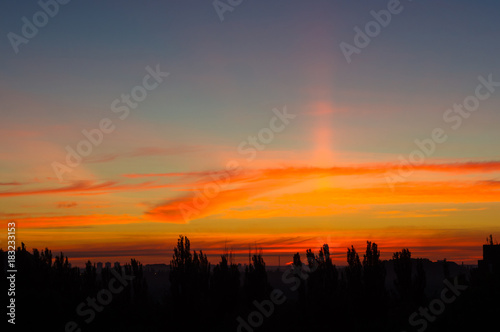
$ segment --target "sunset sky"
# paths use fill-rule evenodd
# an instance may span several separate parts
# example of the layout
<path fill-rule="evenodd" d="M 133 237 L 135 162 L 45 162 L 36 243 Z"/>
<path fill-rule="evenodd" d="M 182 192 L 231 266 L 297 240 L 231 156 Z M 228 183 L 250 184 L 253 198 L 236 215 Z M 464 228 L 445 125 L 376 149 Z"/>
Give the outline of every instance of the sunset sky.
<path fill-rule="evenodd" d="M 367 240 L 377 242 L 385 260 L 394 252 L 408 246 L 414 256 L 476 264 L 486 236 L 500 234 L 500 82 L 499 4 L 495 1 L 446 1 L 403 0 L 388 24 L 347 60 L 341 48 L 342 42 L 355 46 L 355 26 L 364 31 L 366 23 L 375 20 L 370 11 L 387 10 L 389 1 L 352 1 L 244 0 L 219 16 L 211 1 L 69 1 L 15 51 L 10 33 L 23 36 L 23 25 L 42 9 L 35 1 L 9 1 L 0 3 L 0 133 L 0 209 L 2 250 L 6 250 L 7 222 L 16 221 L 18 246 L 22 240 L 27 247 L 63 251 L 75 265 L 82 266 L 86 260 L 127 262 L 132 256 L 144 263 L 168 263 L 179 234 L 188 235 L 195 250 L 203 249 L 214 264 L 225 247 L 234 251 L 239 262 L 246 263 L 249 246 L 262 248 L 268 265 L 290 262 L 293 253 L 330 244 L 335 264 L 344 265 L 346 248 L 352 244 L 362 253 Z M 465 103 L 476 110 L 455 112 L 453 106 Z M 81 161 L 67 152 L 88 151 Z M 82 131 L 93 133 L 97 144 L 91 143 Z M 107 128 L 107 133 L 96 134 L 99 127 Z"/>

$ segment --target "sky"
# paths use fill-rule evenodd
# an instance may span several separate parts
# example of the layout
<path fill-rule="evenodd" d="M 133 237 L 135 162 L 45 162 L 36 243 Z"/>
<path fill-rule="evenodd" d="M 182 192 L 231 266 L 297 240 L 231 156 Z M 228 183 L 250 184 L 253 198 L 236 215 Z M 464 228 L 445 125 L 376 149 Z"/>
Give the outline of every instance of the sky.
<path fill-rule="evenodd" d="M 193 249 L 205 251 L 213 264 L 224 251 L 233 251 L 236 261 L 246 263 L 249 249 L 261 248 L 269 265 L 290 262 L 293 254 L 329 243 L 336 264 L 345 266 L 346 248 L 353 244 L 361 253 L 369 240 L 378 244 L 384 259 L 407 246 L 414 256 L 476 264 L 487 236 L 499 234 L 500 190 L 500 111 L 499 4 L 494 1 L 299 1 L 295 0 L 189 1 L 21 1 L 7 0 L 0 3 L 0 217 L 2 221 L 1 248 L 7 250 L 7 222 L 16 222 L 16 240 L 30 248 L 49 248 L 55 253 L 64 252 L 75 265 L 82 266 L 86 260 L 127 262 L 132 256 L 146 263 L 168 263 L 179 234 L 188 235 Z"/>

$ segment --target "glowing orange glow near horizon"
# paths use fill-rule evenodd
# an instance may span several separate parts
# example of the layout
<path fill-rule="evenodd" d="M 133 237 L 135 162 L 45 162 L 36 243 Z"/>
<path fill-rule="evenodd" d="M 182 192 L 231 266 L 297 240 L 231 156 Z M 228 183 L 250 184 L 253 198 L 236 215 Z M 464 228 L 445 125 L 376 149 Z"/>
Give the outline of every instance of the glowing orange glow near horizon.
<path fill-rule="evenodd" d="M 491 95 L 455 129 L 456 114 L 444 116 L 447 109 L 475 92 L 479 76 L 492 71 L 486 60 L 469 67 L 458 62 L 478 56 L 452 57 L 457 51 L 437 52 L 429 59 L 427 43 L 405 52 L 399 45 L 413 39 L 384 29 L 384 35 L 349 63 L 338 48 L 346 22 L 352 35 L 351 19 L 363 13 L 325 0 L 320 7 L 301 5 L 271 6 L 266 13 L 280 9 L 279 24 L 269 15 L 252 16 L 262 11 L 242 8 L 222 25 L 216 18 L 186 9 L 183 1 L 170 5 L 183 10 L 168 12 L 186 15 L 200 26 L 186 28 L 184 20 L 151 20 L 138 31 L 120 16 L 126 12 L 105 12 L 118 21 L 118 27 L 104 36 L 115 36 L 116 45 L 95 35 L 76 50 L 61 48 L 60 40 L 87 30 L 76 17 L 70 33 L 60 28 L 44 35 L 48 42 L 20 46 L 34 49 L 17 56 L 5 54 L 9 69 L 0 79 L 0 94 L 4 142 L 0 154 L 0 218 L 4 230 L 8 222 L 16 222 L 18 245 L 66 253 L 78 266 L 88 259 L 125 261 L 136 257 L 145 263 L 168 263 L 179 234 L 188 235 L 195 250 L 205 250 L 214 264 L 227 245 L 241 264 L 247 261 L 248 247 L 261 247 L 269 265 L 291 260 L 292 254 L 330 243 L 336 264 L 344 265 L 346 248 L 352 244 L 362 255 L 366 241 L 377 242 L 386 260 L 396 251 L 408 247 L 416 256 L 476 263 L 486 236 L 500 234 L 500 216 L 499 93 L 484 87 L 478 90 Z M 114 104 L 144 80 L 148 68 L 156 67 L 167 75 L 150 90 L 142 102 Z M 421 163 L 413 163 L 410 172 L 402 172 L 401 160 L 420 148 L 415 141 L 428 143 L 434 128 L 441 128 L 447 137 L 446 142 L 436 143 Z M 116 128 L 96 143 L 100 123 L 107 118 Z M 481 50 L 481 58 L 497 53 L 482 51 L 495 43 L 485 43 L 469 50 Z M 0 235 L 2 249 L 6 250 L 6 231 Z M 83 147 L 89 151 L 77 156 L 71 152 Z M 65 166 L 62 176 L 53 166 L 58 163 Z M 33 54 L 40 55 L 44 66 L 33 60 Z M 198 27 L 211 32 L 209 40 Z M 454 42 L 458 38 L 448 38 L 438 42 Z M 109 21 L 106 15 L 95 24 Z M 175 33 L 164 33 L 173 26 Z M 426 70 L 417 59 L 424 59 Z"/>

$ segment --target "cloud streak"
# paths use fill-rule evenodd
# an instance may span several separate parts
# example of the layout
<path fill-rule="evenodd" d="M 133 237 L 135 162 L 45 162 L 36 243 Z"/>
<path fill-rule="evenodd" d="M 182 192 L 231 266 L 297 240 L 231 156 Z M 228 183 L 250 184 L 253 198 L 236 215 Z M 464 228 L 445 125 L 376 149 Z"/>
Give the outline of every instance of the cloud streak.
<path fill-rule="evenodd" d="M 395 169 L 399 166 L 392 164 L 374 164 L 365 166 L 345 167 L 293 167 L 242 171 L 231 177 L 228 185 L 222 185 L 220 193 L 208 200 L 203 199 L 203 187 L 215 184 L 213 179 L 205 176 L 206 172 L 192 173 L 166 173 L 159 176 L 183 176 L 187 178 L 202 178 L 202 180 L 194 181 L 186 185 L 190 193 L 173 199 L 162 202 L 146 212 L 146 216 L 158 221 L 178 223 L 186 222 L 180 209 L 193 209 L 198 212 L 193 219 L 205 217 L 216 214 L 238 218 L 238 216 L 255 217 L 263 216 L 316 215 L 332 214 L 331 204 L 351 205 L 425 202 L 454 201 L 466 202 L 471 200 L 470 192 L 476 192 L 473 201 L 483 202 L 498 201 L 497 183 L 493 181 L 477 181 L 443 182 L 422 181 L 402 184 L 398 187 L 398 194 L 390 193 L 385 185 L 373 185 L 360 188 L 343 187 L 315 190 L 305 186 L 301 192 L 293 192 L 270 198 L 266 196 L 270 192 L 316 179 L 339 176 L 375 176 L 382 183 L 381 177 L 386 171 Z M 416 167 L 418 171 L 424 171 L 467 174 L 500 172 L 500 162 L 490 161 L 488 162 L 475 162 L 421 165 Z M 255 209 L 255 201 L 271 203 Z M 238 213 L 235 208 L 242 205 L 248 208 Z M 308 209 L 298 210 L 295 206 L 304 206 Z M 133 175 L 136 176 L 156 176 L 152 174 Z M 274 212 L 267 206 L 274 206 Z"/>
<path fill-rule="evenodd" d="M 16 196 L 39 195 L 61 194 L 82 195 L 97 195 L 106 194 L 111 192 L 130 191 L 134 191 L 154 189 L 160 188 L 173 187 L 173 185 L 167 184 L 161 184 L 153 181 L 134 184 L 120 184 L 115 181 L 96 182 L 94 181 L 87 180 L 83 181 L 77 181 L 67 186 L 52 188 L 47 188 L 37 189 L 0 192 L 0 197 L 12 197 Z"/>

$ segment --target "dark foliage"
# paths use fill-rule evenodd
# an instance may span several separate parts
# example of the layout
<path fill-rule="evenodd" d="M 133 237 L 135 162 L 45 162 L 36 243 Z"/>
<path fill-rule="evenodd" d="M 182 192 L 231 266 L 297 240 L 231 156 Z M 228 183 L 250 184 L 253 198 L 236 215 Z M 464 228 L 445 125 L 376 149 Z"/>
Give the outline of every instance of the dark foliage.
<path fill-rule="evenodd" d="M 213 269 L 202 251 L 193 251 L 188 237 L 180 236 L 174 249 L 168 272 L 164 274 L 144 269 L 141 263 L 134 259 L 128 264 L 102 268 L 88 261 L 83 269 L 71 267 L 68 258 L 62 252 L 54 256 L 48 248 L 28 252 L 23 243 L 15 253 L 19 272 L 16 279 L 17 327 L 23 330 L 63 330 L 71 320 L 84 331 L 252 331 L 387 331 L 416 331 L 420 329 L 435 331 L 486 330 L 500 311 L 500 275 L 496 269 L 476 269 L 468 271 L 463 267 L 456 273 L 456 264 L 445 260 L 438 264 L 422 259 L 413 259 L 409 248 L 393 253 L 392 260 L 382 262 L 377 244 L 368 241 L 362 261 L 354 246 L 347 248 L 345 268 L 338 268 L 333 262 L 328 244 L 324 244 L 318 251 L 306 250 L 304 263 L 299 252 L 293 256 L 293 261 L 285 271 L 268 272 L 262 251 L 252 254 L 250 263 L 245 268 L 233 263 L 231 252 L 225 252 Z M 78 308 L 90 298 L 107 299 L 104 292 L 117 287 L 126 275 L 130 279 L 112 297 L 112 301 L 95 309 L 93 317 L 88 313 L 82 315 Z M 432 264 L 437 264 L 444 280 L 442 285 L 429 289 L 427 269 L 433 269 Z M 274 289 L 283 293 L 285 301 L 273 305 L 272 314 L 262 315 L 257 307 L 265 302 L 268 310 Z M 436 305 L 443 295 L 448 299 L 442 311 L 423 322 L 421 313 Z M 151 288 L 148 280 L 158 278 L 166 291 L 164 296 L 155 296 L 158 288 Z M 6 252 L 0 251 L 2 266 L 2 279 L 6 280 Z M 240 325 L 256 315 L 263 316 L 257 325 Z M 451 291 L 448 285 L 462 285 Z M 488 245 L 495 245 L 490 237 Z M 389 273 L 394 279 L 387 280 Z"/>

